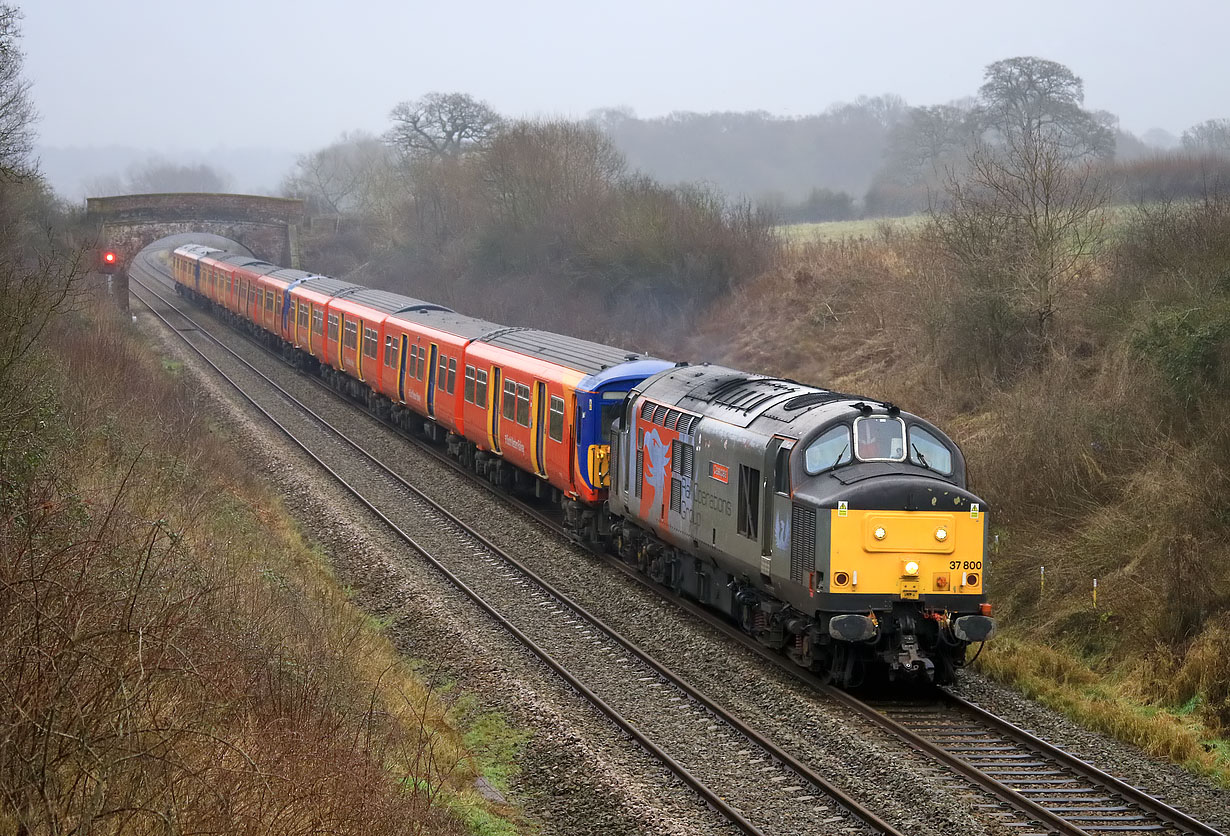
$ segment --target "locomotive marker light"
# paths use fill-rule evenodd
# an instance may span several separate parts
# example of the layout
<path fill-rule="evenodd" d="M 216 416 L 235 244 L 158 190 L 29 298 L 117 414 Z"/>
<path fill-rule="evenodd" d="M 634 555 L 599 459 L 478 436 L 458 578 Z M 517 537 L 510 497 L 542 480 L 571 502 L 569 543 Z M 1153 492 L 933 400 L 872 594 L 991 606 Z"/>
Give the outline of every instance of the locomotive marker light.
<path fill-rule="evenodd" d="M 905 564 L 905 574 L 909 576 L 916 576 L 919 572 L 919 564 L 915 561 L 910 561 Z"/>
<path fill-rule="evenodd" d="M 886 531 L 883 527 L 879 527 L 875 529 L 874 534 L 875 539 L 880 540 L 885 539 L 886 535 Z"/>
<path fill-rule="evenodd" d="M 935 539 L 939 542 L 943 542 L 947 540 L 948 534 L 947 529 L 940 527 L 935 533 Z"/>

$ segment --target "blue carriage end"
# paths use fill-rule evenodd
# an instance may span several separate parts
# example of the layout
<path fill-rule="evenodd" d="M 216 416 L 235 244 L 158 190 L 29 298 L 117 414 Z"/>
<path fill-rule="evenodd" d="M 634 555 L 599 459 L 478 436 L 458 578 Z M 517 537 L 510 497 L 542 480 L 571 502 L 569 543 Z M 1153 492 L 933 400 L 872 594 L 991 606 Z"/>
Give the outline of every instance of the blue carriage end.
<path fill-rule="evenodd" d="M 576 385 L 577 401 L 576 427 L 577 459 L 580 472 L 588 486 L 595 487 L 594 479 L 590 472 L 591 447 L 609 445 L 612 422 L 617 419 L 624 406 L 629 391 L 646 379 L 675 366 L 673 362 L 651 358 L 646 358 L 620 363 L 583 378 Z"/>

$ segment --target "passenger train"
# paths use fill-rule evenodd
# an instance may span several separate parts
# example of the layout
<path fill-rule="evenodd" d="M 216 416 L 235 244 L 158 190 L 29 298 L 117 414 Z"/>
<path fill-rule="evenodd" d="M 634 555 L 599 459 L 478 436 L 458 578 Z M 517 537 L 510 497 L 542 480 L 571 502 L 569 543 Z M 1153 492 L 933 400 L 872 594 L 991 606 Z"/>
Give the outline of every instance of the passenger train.
<path fill-rule="evenodd" d="M 303 368 L 402 428 L 431 438 L 467 467 L 493 483 L 560 504 L 568 528 L 578 537 L 611 550 L 659 582 L 728 615 L 759 640 L 842 686 L 855 686 L 869 674 L 951 683 L 970 643 L 990 639 L 996 628 L 986 596 L 988 508 L 967 486 L 962 452 L 936 426 L 889 403 L 713 365 L 678 363 L 550 332 L 487 322 L 433 303 L 276 265 L 208 246 L 187 244 L 172 253 L 172 272 L 179 292 L 215 306 Z"/>

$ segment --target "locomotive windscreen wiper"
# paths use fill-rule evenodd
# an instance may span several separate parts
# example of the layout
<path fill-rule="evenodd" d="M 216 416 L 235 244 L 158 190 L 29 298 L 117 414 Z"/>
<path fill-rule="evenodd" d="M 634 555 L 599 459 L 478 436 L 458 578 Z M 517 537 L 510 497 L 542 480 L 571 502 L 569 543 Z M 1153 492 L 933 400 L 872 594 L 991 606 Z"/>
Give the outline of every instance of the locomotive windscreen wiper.
<path fill-rule="evenodd" d="M 920 464 L 926 469 L 935 470 L 927 462 L 925 457 L 914 443 L 911 443 L 911 447 L 917 457 Z"/>
<path fill-rule="evenodd" d="M 850 446 L 848 440 L 829 469 L 833 469 L 838 466 L 841 462 L 842 458 Z"/>

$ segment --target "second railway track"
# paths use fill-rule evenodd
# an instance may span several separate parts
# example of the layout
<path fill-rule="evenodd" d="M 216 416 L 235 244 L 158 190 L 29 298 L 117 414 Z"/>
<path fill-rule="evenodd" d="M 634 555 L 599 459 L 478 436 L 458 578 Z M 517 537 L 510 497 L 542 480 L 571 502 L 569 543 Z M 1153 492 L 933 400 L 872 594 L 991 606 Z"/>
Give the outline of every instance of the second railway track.
<path fill-rule="evenodd" d="M 672 601 L 778 666 L 951 771 L 951 788 L 986 818 L 1022 833 L 1166 833 L 1219 836 L 1218 831 L 1099 770 L 943 691 L 933 701 L 871 705 L 824 685 L 763 648 L 708 612 L 678 599 Z M 672 673 L 650 659 L 635 660 L 644 668 L 632 671 L 629 647 L 597 620 L 564 618 L 562 631 L 557 617 L 568 611 L 562 595 L 548 589 L 533 604 L 562 637 L 573 631 L 582 643 L 558 645 L 558 652 L 618 660 L 616 679 L 633 674 L 643 694 L 664 694 L 663 688 L 679 689 L 651 702 L 699 710 L 691 725 L 697 737 L 713 736 L 713 743 L 731 747 L 731 731 L 753 740 L 756 733 L 731 716 L 722 730 L 709 721 L 718 707 L 684 683 L 670 681 Z M 761 775 L 743 771 L 754 780 L 742 789 L 763 802 L 777 786 L 784 792 L 776 794 L 798 806 L 837 789 L 781 750 L 765 750 Z M 839 816 L 830 808 L 819 808 L 809 824 L 771 812 L 766 817 L 779 825 L 763 832 L 796 832 L 789 827 L 822 827 L 823 832 L 894 832 L 886 822 L 864 816 L 860 825 L 859 805 L 848 800 Z M 525 511 L 559 532 L 559 524 L 540 508 L 518 502 Z M 429 454 L 460 471 L 456 464 L 428 444 L 407 436 Z M 614 560 L 618 569 L 661 594 L 659 589 Z M 594 647 L 598 631 L 615 643 L 603 651 Z M 489 552 L 485 557 L 488 575 L 497 565 Z M 150 264 L 150 277 L 166 274 Z M 451 515 L 439 508 L 425 513 Z M 789 774 L 770 774 L 783 766 Z M 517 502 L 506 494 L 497 493 L 503 500 Z M 648 718 L 651 726 L 659 709 Z"/>

